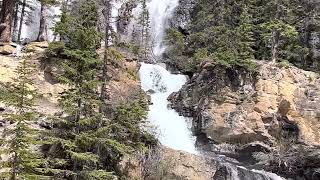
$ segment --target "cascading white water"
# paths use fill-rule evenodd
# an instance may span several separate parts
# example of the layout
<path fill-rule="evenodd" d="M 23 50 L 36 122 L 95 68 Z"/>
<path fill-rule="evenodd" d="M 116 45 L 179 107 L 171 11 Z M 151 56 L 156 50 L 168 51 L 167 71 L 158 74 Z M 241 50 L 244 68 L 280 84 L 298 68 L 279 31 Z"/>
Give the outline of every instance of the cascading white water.
<path fill-rule="evenodd" d="M 195 140 L 192 136 L 191 131 L 188 127 L 187 118 L 180 116 L 175 110 L 168 108 L 169 103 L 167 99 L 171 93 L 179 91 L 186 82 L 187 81 L 186 76 L 172 74 L 163 67 L 159 65 L 149 64 L 142 63 L 139 73 L 141 81 L 142 89 L 146 91 L 154 91 L 151 94 L 151 100 L 153 104 L 149 108 L 148 118 L 152 125 L 158 127 L 159 139 L 162 144 L 176 150 L 181 150 L 192 153 L 196 153 L 195 146 Z M 147 5 L 150 14 L 151 28 L 153 44 L 153 54 L 158 57 L 164 52 L 165 48 L 162 44 L 166 27 L 166 23 L 165 23 L 172 14 L 175 8 L 178 4 L 178 0 L 151 0 Z"/>
<path fill-rule="evenodd" d="M 164 38 L 165 32 L 168 26 L 167 26 L 166 22 L 172 15 L 175 9 L 179 4 L 179 0 L 151 0 L 147 5 L 150 14 L 152 38 L 153 42 L 153 52 L 155 56 L 161 56 L 165 49 L 165 47 L 162 43 Z"/>
<path fill-rule="evenodd" d="M 36 0 L 28 0 L 26 1 L 27 5 L 25 11 L 25 16 L 22 23 L 21 34 L 20 41 L 22 42 L 29 43 L 29 42 L 37 40 L 38 34 L 39 34 L 40 20 L 40 12 L 41 4 Z M 53 28 L 55 24 L 59 21 L 59 16 L 61 13 L 60 7 L 58 6 L 50 6 L 49 8 L 45 9 L 45 13 L 46 19 L 45 29 L 48 41 L 50 41 L 50 42 L 54 40 L 54 33 L 52 28 Z M 22 49 L 21 45 L 17 45 L 15 55 L 19 57 L 21 55 L 21 51 Z M 18 17 L 21 17 L 21 8 L 23 7 L 20 7 L 18 15 Z M 14 40 L 18 41 L 17 38 L 17 32 L 15 32 L 15 35 Z M 20 19 L 18 19 L 18 28 L 20 25 Z"/>
<path fill-rule="evenodd" d="M 37 39 L 39 33 L 40 21 L 40 12 L 41 4 L 36 0 L 27 0 L 27 5 L 24 20 L 22 25 L 21 38 L 20 40 L 25 42 L 34 41 Z M 52 6 L 46 9 L 45 8 L 46 24 L 46 34 L 49 41 L 53 41 L 54 37 L 52 28 L 53 28 L 55 24 L 59 19 L 59 15 L 61 14 L 60 7 L 58 6 Z M 18 13 L 18 17 L 22 16 Z M 21 12 L 21 8 L 20 6 L 20 10 Z"/>
<path fill-rule="evenodd" d="M 176 150 L 181 150 L 192 153 L 197 153 L 195 146 L 195 140 L 192 136 L 190 128 L 188 128 L 188 119 L 179 115 L 175 110 L 168 108 L 169 103 L 167 99 L 171 93 L 179 91 L 186 82 L 187 80 L 185 76 L 172 74 L 160 65 L 148 64 L 142 63 L 139 73 L 141 81 L 141 85 L 143 90 L 150 93 L 152 103 L 149 107 L 148 119 L 153 125 L 157 126 L 160 132 L 159 139 L 162 144 Z M 171 16 L 175 8 L 178 4 L 178 0 L 152 0 L 148 3 L 148 7 L 150 14 L 152 38 L 154 39 L 154 44 L 153 52 L 156 57 L 160 57 L 165 50 L 165 46 L 163 46 L 163 41 L 165 33 L 167 19 Z M 249 170 L 243 167 L 230 164 L 227 164 L 228 172 L 230 173 L 228 178 L 231 180 L 249 179 L 253 177 L 258 180 L 284 180 L 283 178 L 275 174 L 263 171 L 253 170 Z"/>
<path fill-rule="evenodd" d="M 148 118 L 152 125 L 156 126 L 159 133 L 159 139 L 162 144 L 173 149 L 177 150 L 181 150 L 192 153 L 196 153 L 195 148 L 195 140 L 192 136 L 190 129 L 188 128 L 188 124 L 187 119 L 181 116 L 174 110 L 167 107 L 169 103 L 167 99 L 171 93 L 179 91 L 184 84 L 185 84 L 187 80 L 185 76 L 181 75 L 175 75 L 171 74 L 163 67 L 159 65 L 155 65 L 142 63 L 140 70 L 140 77 L 142 85 L 142 89 L 145 91 L 149 91 L 152 90 L 151 97 L 152 104 L 149 108 Z"/>

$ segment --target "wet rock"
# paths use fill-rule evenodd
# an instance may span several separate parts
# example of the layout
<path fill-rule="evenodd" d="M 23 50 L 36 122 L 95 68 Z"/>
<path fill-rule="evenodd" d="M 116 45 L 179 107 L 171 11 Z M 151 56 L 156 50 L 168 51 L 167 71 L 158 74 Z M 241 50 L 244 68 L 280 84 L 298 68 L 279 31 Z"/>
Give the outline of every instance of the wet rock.
<path fill-rule="evenodd" d="M 146 92 L 149 94 L 153 94 L 156 93 L 154 90 L 150 89 Z"/>
<path fill-rule="evenodd" d="M 170 26 L 178 29 L 184 34 L 188 34 L 188 31 L 186 26 L 191 20 L 191 18 L 194 5 L 195 7 L 196 0 L 179 0 L 179 5 L 176 9 L 174 14 L 170 20 Z"/>

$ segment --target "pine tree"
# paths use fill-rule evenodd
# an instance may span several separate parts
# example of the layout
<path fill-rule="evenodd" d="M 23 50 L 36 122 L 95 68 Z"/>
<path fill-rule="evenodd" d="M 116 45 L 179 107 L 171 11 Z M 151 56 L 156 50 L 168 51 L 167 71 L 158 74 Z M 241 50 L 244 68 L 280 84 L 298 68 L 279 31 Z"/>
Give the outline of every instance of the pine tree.
<path fill-rule="evenodd" d="M 147 57 L 150 52 L 150 44 L 149 46 L 150 40 L 150 19 L 149 12 L 147 7 L 146 0 L 141 0 L 142 7 L 142 11 L 140 15 L 139 20 L 138 22 L 141 27 L 141 41 L 140 43 L 143 49 L 143 52 L 144 58 L 148 58 Z"/>
<path fill-rule="evenodd" d="M 263 37 L 268 44 L 270 44 L 271 60 L 274 64 L 278 60 L 279 56 L 279 52 L 284 48 L 282 41 L 286 41 L 288 39 L 293 39 L 298 37 L 298 33 L 294 25 L 287 19 L 292 17 L 292 9 L 291 2 L 287 0 L 273 0 L 266 3 L 264 8 L 265 16 L 268 17 L 265 22 L 261 26 L 264 32 Z"/>
<path fill-rule="evenodd" d="M 97 30 L 97 7 L 94 0 L 87 1 L 83 0 L 73 4 L 73 9 L 64 9 L 62 21 L 56 25 L 55 30 L 62 37 L 63 41 L 51 43 L 46 53 L 48 58 L 59 60 L 64 70 L 64 74 L 59 77 L 61 82 L 67 84 L 70 88 L 61 95 L 60 106 L 62 110 L 61 116 L 53 118 L 53 129 L 48 132 L 51 137 L 51 141 L 45 146 L 44 150 L 47 157 L 49 166 L 46 172 L 55 178 L 76 179 L 111 179 L 115 175 L 120 175 L 119 163 L 124 155 L 124 154 L 132 152 L 136 149 L 142 149 L 148 144 L 154 144 L 154 138 L 140 128 L 145 118 L 146 108 L 142 105 L 145 103 L 137 103 L 117 106 L 113 109 L 114 119 L 107 119 L 111 115 L 104 111 L 101 111 L 101 107 L 105 107 L 105 99 L 102 99 L 98 87 L 105 82 L 103 78 L 99 78 L 101 71 L 101 66 L 107 66 L 106 62 L 119 56 L 114 49 L 108 46 L 106 56 L 102 60 L 98 59 L 98 55 L 95 50 L 100 42 L 101 36 Z"/>
<path fill-rule="evenodd" d="M 254 60 L 254 52 L 253 48 L 254 42 L 254 32 L 255 26 L 253 22 L 253 18 L 250 11 L 250 2 L 239 0 L 237 3 L 220 1 L 215 2 L 202 0 L 195 9 L 197 13 L 191 25 L 191 33 L 188 44 L 190 48 L 185 49 L 191 49 L 191 52 L 186 52 L 183 54 L 193 54 L 194 61 L 199 62 L 205 59 L 211 59 L 218 63 L 222 64 L 229 67 L 237 66 L 241 66 L 251 70 L 254 70 L 253 58 Z"/>
<path fill-rule="evenodd" d="M 109 42 L 111 39 L 111 33 L 112 29 L 111 24 L 112 4 L 112 0 L 101 0 L 104 7 L 103 12 L 105 26 L 104 37 L 104 55 L 102 71 L 102 83 L 100 93 L 100 98 L 103 103 L 101 104 L 100 108 L 100 112 L 110 113 L 108 109 L 108 102 L 110 99 L 109 95 L 107 91 L 108 75 L 107 70 L 108 72 L 108 67 L 107 69 L 109 58 L 109 50 L 110 52 Z"/>
<path fill-rule="evenodd" d="M 99 144 L 97 140 L 96 132 L 103 124 L 104 120 L 98 110 L 101 103 L 97 90 L 98 88 L 97 67 L 99 63 L 96 48 L 100 41 L 100 35 L 97 31 L 97 8 L 94 0 L 86 1 L 82 0 L 76 4 L 77 9 L 73 9 L 72 13 L 70 12 L 64 12 L 64 19 L 56 26 L 56 32 L 63 36 L 63 39 L 67 39 L 62 53 L 65 59 L 62 64 L 64 68 L 65 72 L 60 78 L 61 82 L 68 84 L 71 88 L 63 93 L 60 101 L 60 105 L 65 116 L 55 119 L 54 124 L 54 128 L 50 133 L 54 138 L 48 153 L 49 162 L 53 165 L 49 171 L 53 173 L 55 177 L 71 179 L 107 179 L 112 176 L 101 163 L 100 158 Z M 104 142 L 101 146 L 108 143 Z"/>
<path fill-rule="evenodd" d="M 33 81 L 31 77 L 33 72 L 33 66 L 29 63 L 29 58 L 25 58 L 16 69 L 17 77 L 13 79 L 13 83 L 6 84 L 5 89 L 4 96 L 1 100 L 9 107 L 15 108 L 13 112 L 9 112 L 4 115 L 7 120 L 10 121 L 11 125 L 7 127 L 3 133 L 3 137 L 1 141 L 2 149 L 0 151 L 8 156 L 8 160 L 2 161 L 2 168 L 9 168 L 10 171 L 1 172 L 1 177 L 5 179 L 10 179 L 14 180 L 19 179 L 45 179 L 48 177 L 41 175 L 45 164 L 45 162 L 41 153 L 36 150 L 39 145 L 39 130 L 33 127 L 38 115 L 35 109 L 35 102 L 38 95 L 36 91 L 33 87 Z"/>

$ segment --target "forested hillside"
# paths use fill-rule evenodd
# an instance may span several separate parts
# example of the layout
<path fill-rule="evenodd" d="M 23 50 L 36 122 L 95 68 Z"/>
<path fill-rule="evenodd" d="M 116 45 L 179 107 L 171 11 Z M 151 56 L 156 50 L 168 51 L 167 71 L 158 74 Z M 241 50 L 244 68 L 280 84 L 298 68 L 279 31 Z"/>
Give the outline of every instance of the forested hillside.
<path fill-rule="evenodd" d="M 188 17 L 187 24 L 182 26 L 173 25 L 174 28 L 168 30 L 167 44 L 172 47 L 168 53 L 169 58 L 185 61 L 184 59 L 190 59 L 190 66 L 194 66 L 207 59 L 229 66 L 241 66 L 252 69 L 255 62 L 263 60 L 273 62 L 291 63 L 300 68 L 317 71 L 319 70 L 319 37 L 320 23 L 319 14 L 320 2 L 316 0 L 276 0 L 266 1 L 262 0 L 254 1 L 249 0 L 229 1 L 219 0 L 215 1 L 207 0 L 200 0 L 196 1 L 183 1 L 187 7 L 191 5 L 194 8 L 185 10 L 182 6 L 177 12 L 175 19 L 179 20 Z"/>
<path fill-rule="evenodd" d="M 98 2 L 93 0 L 82 0 L 70 3 L 65 1 L 40 1 L 41 11 L 37 41 L 47 40 L 46 18 L 43 9 L 55 5 L 61 6 L 62 13 L 59 21 L 55 26 L 53 30 L 58 39 L 47 46 L 46 42 L 30 44 L 23 47 L 22 57 L 16 52 L 16 58 L 10 60 L 20 62 L 13 74 L 7 74 L 14 77 L 6 82 L 1 79 L 1 99 L 3 111 L 1 117 L 4 128 L 1 128 L 1 179 L 115 179 L 126 175 L 120 164 L 124 156 L 134 153 L 146 153 L 157 145 L 157 141 L 152 134 L 146 131 L 146 127 L 147 103 L 146 95 L 138 88 L 130 90 L 126 95 L 109 88 L 116 76 L 124 76 L 126 85 L 120 88 L 129 88 L 131 80 L 136 82 L 137 68 L 133 65 L 130 71 L 127 67 L 125 57 L 114 48 L 109 45 L 112 29 L 110 22 L 111 4 L 105 4 L 104 13 L 105 17 L 98 13 Z M 2 54 L 10 55 L 16 46 L 26 45 L 21 41 L 21 29 L 25 21 L 30 21 L 28 14 L 32 12 L 34 4 L 26 4 L 26 0 L 22 1 L 3 0 L 2 5 L 2 27 L 1 32 Z M 40 94 L 48 88 L 39 86 L 41 66 L 46 68 L 44 78 L 49 82 L 50 86 L 64 86 L 63 90 L 55 94 L 58 102 L 53 105 L 56 113 L 52 113 L 50 107 L 41 112 L 37 112 L 49 103 L 43 98 L 49 94 Z M 105 18 L 104 22 L 105 30 L 98 31 L 98 18 Z M 105 35 L 106 40 L 103 49 L 100 47 Z M 19 27 L 15 27 L 15 21 L 20 21 Z M 57 68 L 58 72 L 52 72 L 52 68 Z M 1 56 L 1 61 L 3 61 L 8 57 Z M 9 69 L 10 65 L 2 64 Z M 121 71 L 122 67 L 125 71 L 118 75 Z M 17 41 L 13 38 L 17 36 Z"/>
<path fill-rule="evenodd" d="M 320 180 L 320 0 L 0 0 L 1 7 L 0 20 L 0 180 L 47 180 L 51 179 L 80 180 L 233 180 Z"/>

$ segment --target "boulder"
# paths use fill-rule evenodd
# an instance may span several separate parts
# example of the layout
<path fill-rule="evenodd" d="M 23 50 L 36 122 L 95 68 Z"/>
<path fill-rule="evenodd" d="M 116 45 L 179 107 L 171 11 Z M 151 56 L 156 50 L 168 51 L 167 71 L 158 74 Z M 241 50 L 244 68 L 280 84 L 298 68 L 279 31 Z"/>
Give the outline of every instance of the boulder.
<path fill-rule="evenodd" d="M 11 55 L 11 54 L 15 53 L 16 49 L 15 47 L 10 44 L 1 44 L 0 47 L 0 54 L 5 55 Z"/>
<path fill-rule="evenodd" d="M 46 41 L 42 41 L 44 42 L 32 42 L 26 45 L 26 51 L 29 52 L 44 52 L 46 48 L 50 47 L 49 46 L 49 43 Z"/>

